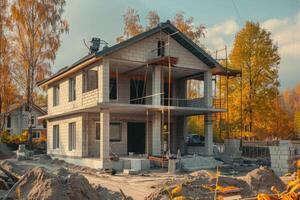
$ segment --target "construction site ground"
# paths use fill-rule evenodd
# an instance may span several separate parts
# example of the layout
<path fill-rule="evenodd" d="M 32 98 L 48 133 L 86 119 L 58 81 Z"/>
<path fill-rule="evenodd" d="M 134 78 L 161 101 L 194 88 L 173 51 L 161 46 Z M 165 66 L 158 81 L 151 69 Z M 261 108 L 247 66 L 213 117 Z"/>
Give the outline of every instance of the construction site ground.
<path fill-rule="evenodd" d="M 42 167 L 48 172 L 54 174 L 62 168 L 66 168 L 70 173 L 74 173 L 82 175 L 87 179 L 92 188 L 104 195 L 105 199 L 122 199 L 122 194 L 119 189 L 128 197 L 139 200 L 142 199 L 164 199 L 168 197 L 168 193 L 164 189 L 170 187 L 170 191 L 177 183 L 183 185 L 184 189 L 183 193 L 187 196 L 200 195 L 207 196 L 207 191 L 202 189 L 198 191 L 199 188 L 206 184 L 211 184 L 216 180 L 209 174 L 215 174 L 216 170 L 203 170 L 192 173 L 188 173 L 168 174 L 167 170 L 159 168 L 141 172 L 139 175 L 125 175 L 119 171 L 116 175 L 111 175 L 98 170 L 66 163 L 66 162 L 57 159 L 53 160 L 48 155 L 42 155 L 38 156 L 34 156 L 31 160 L 18 161 L 16 158 L 1 160 L 1 166 L 20 177 L 27 171 L 35 167 Z M 254 180 L 246 173 L 258 167 L 253 165 L 247 166 L 239 166 L 225 165 L 220 169 L 224 176 L 219 180 L 224 183 L 224 186 L 236 186 L 242 188 L 242 193 L 247 196 L 255 195 L 254 187 L 261 187 L 256 184 L 260 184 L 261 180 Z M 291 180 L 291 177 L 283 177 L 284 182 Z M 251 172 L 253 176 L 257 176 L 259 169 L 255 172 Z M 269 181 L 264 179 L 263 184 L 268 187 L 270 186 L 265 183 Z M 269 184 L 273 184 L 273 182 L 281 182 L 274 180 L 274 177 Z M 266 174 L 264 178 L 268 178 L 273 175 Z M 251 181 L 250 188 L 245 182 Z M 196 186 L 196 194 L 193 193 Z M 2 190 L 2 194 L 6 193 Z"/>

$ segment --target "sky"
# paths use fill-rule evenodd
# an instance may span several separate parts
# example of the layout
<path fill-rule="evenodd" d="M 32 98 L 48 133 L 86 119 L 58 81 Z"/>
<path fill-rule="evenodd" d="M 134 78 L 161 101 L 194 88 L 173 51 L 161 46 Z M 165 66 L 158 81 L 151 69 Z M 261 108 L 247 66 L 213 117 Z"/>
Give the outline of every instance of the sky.
<path fill-rule="evenodd" d="M 56 60 L 53 64 L 52 71 L 55 72 L 60 69 L 73 63 L 88 53 L 88 49 L 84 44 L 83 40 L 90 41 L 92 37 L 98 37 L 106 41 L 111 46 L 116 43 L 116 38 L 122 34 L 123 30 L 123 15 L 128 7 L 138 10 L 141 22 L 144 26 L 147 23 L 146 18 L 148 12 L 155 9 L 161 17 L 161 21 L 172 20 L 177 11 L 183 11 L 186 17 L 193 16 L 195 24 L 202 24 L 206 26 L 206 37 L 201 41 L 209 50 L 214 51 L 218 49 L 223 49 L 226 44 L 230 52 L 236 33 L 244 26 L 245 21 L 249 20 L 260 23 L 262 27 L 271 32 L 271 37 L 278 46 L 281 59 L 279 74 L 281 85 L 280 90 L 293 88 L 300 80 L 300 0 L 66 0 L 65 12 L 63 17 L 67 20 L 70 26 L 69 33 L 62 36 L 62 42 L 57 54 Z"/>

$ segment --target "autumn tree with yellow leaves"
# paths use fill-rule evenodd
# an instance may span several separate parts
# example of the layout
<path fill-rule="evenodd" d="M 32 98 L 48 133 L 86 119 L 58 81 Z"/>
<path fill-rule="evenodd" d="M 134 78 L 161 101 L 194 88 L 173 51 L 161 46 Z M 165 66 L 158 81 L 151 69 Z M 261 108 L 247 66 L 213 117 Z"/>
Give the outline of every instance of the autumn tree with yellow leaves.
<path fill-rule="evenodd" d="M 144 28 L 140 21 L 140 16 L 138 13 L 138 11 L 132 8 L 128 8 L 123 16 L 123 20 L 124 26 L 123 31 L 123 35 L 122 35 L 116 38 L 117 42 L 121 42 L 132 37 L 152 28 L 156 27 L 160 22 L 160 17 L 157 11 L 149 11 L 147 16 L 146 18 L 148 22 L 148 25 Z M 206 27 L 202 24 L 198 24 L 200 25 L 195 24 L 194 19 L 193 17 L 189 17 L 186 19 L 184 12 L 180 11 L 178 11 L 171 22 L 179 30 L 185 34 L 192 40 L 196 43 L 200 45 L 200 39 L 206 36 L 205 35 Z"/>
<path fill-rule="evenodd" d="M 229 86 L 229 118 L 227 122 L 231 133 L 240 129 L 244 132 L 254 133 L 257 137 L 266 136 L 271 136 L 280 135 L 281 128 L 279 127 L 284 124 L 283 111 L 279 102 L 279 95 L 278 66 L 280 62 L 280 57 L 278 52 L 278 48 L 273 42 L 271 38 L 271 33 L 262 28 L 259 23 L 250 22 L 248 21 L 242 29 L 236 35 L 232 50 L 229 57 L 230 64 L 230 68 L 241 70 L 243 79 L 237 78 L 230 79 Z M 241 92 L 242 88 L 242 100 L 240 96 Z M 240 103 L 241 99 L 243 104 Z"/>
<path fill-rule="evenodd" d="M 29 130 L 29 139 L 31 142 L 31 133 L 32 127 L 31 120 L 31 116 L 33 101 L 33 94 L 37 89 L 36 85 L 37 81 L 44 79 L 50 72 L 51 62 L 55 61 L 56 54 L 61 42 L 61 34 L 62 34 L 68 31 L 68 22 L 62 18 L 63 11 L 64 13 L 65 0 L 13 0 L 11 7 L 11 15 L 10 17 L 13 25 L 12 30 L 13 53 L 14 61 L 13 70 L 15 79 L 19 87 L 20 92 L 26 96 L 29 115 L 29 122 L 28 126 Z"/>
<path fill-rule="evenodd" d="M 0 11 L 1 9 L 0 16 L 0 131 L 2 131 L 4 127 L 6 116 L 7 118 L 7 111 L 10 105 L 15 102 L 16 90 L 13 83 L 11 75 L 11 67 L 12 53 L 10 48 L 11 46 L 10 37 L 9 33 L 12 26 L 8 13 L 9 8 L 9 4 L 8 0 L 0 0 Z"/>

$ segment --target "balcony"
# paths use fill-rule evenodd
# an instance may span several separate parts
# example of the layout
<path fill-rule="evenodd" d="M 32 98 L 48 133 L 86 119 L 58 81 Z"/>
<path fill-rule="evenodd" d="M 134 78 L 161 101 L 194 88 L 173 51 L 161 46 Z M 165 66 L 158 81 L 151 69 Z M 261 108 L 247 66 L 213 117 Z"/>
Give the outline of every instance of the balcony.
<path fill-rule="evenodd" d="M 170 99 L 170 106 L 180 107 L 199 108 L 207 108 L 207 106 L 205 104 L 205 99 L 204 97 L 192 99 L 172 98 L 169 99 L 169 98 L 160 97 L 161 102 L 160 103 L 161 105 L 168 106 L 169 102 L 168 102 Z M 129 103 L 132 104 L 148 105 L 152 105 L 152 98 L 156 95 L 151 95 L 147 96 L 129 100 Z M 213 98 L 213 108 L 222 108 L 222 103 L 220 99 Z M 163 96 L 163 94 L 160 94 L 160 96 Z"/>

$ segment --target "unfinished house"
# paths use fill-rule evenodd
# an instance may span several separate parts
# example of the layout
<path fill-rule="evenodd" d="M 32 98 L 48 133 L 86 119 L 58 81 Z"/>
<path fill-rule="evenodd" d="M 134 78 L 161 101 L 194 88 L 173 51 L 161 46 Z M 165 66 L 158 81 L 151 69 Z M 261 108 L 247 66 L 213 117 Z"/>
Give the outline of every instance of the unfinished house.
<path fill-rule="evenodd" d="M 203 155 L 213 155 L 213 147 L 212 113 L 224 112 L 224 109 L 213 107 L 213 88 L 212 79 L 213 75 L 226 73 L 224 68 L 201 48 L 189 39 L 168 21 L 154 28 L 113 46 L 93 51 L 88 55 L 68 67 L 62 69 L 52 76 L 40 82 L 39 86 L 48 86 L 48 114 L 40 118 L 47 120 L 48 142 L 47 150 L 48 154 L 75 163 L 98 168 L 111 168 L 118 164 L 119 168 L 124 168 L 126 164 L 120 162 L 136 155 L 147 159 L 147 156 L 161 156 L 168 150 L 172 153 L 176 154 L 179 148 L 182 154 L 186 153 L 185 140 L 187 133 L 187 116 L 203 115 L 205 119 L 204 127 L 205 133 L 205 146 L 203 150 Z M 187 84 L 188 80 L 198 80 L 203 82 L 203 97 L 191 99 L 187 98 Z M 117 164 L 111 159 L 111 155 L 117 155 L 120 159 Z"/>

